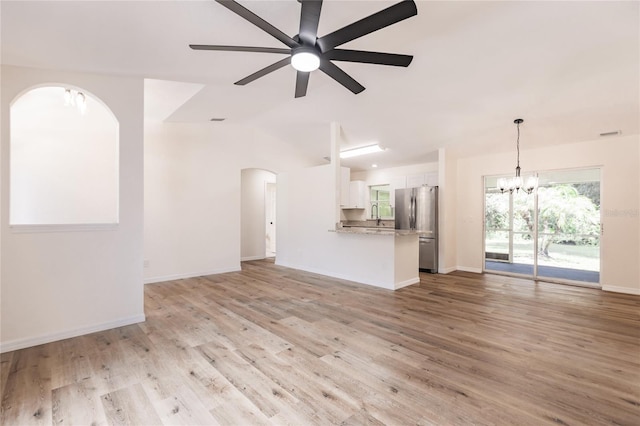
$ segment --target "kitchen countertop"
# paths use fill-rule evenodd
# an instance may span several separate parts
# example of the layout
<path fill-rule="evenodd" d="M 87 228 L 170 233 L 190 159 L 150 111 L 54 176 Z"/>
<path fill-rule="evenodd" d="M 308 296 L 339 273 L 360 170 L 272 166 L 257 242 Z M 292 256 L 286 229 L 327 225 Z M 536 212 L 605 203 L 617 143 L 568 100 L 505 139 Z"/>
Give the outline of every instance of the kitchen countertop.
<path fill-rule="evenodd" d="M 328 232 L 333 232 L 347 234 L 354 234 L 377 235 L 393 235 L 400 236 L 411 235 L 415 235 L 418 233 L 414 230 L 397 230 L 393 228 L 383 227 L 376 228 L 358 227 L 344 227 L 331 230 Z"/>

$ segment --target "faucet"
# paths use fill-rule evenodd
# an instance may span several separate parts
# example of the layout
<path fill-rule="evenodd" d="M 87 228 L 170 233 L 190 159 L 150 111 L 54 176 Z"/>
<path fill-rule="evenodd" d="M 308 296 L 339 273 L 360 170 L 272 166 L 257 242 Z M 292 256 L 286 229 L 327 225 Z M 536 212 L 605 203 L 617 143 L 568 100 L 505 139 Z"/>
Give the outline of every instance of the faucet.
<path fill-rule="evenodd" d="M 376 225 L 380 227 L 381 223 L 382 220 L 379 215 L 379 209 L 377 204 L 373 204 L 371 208 L 371 214 L 372 218 L 376 217 Z M 375 209 L 375 217 L 374 214 L 374 207 Z"/>

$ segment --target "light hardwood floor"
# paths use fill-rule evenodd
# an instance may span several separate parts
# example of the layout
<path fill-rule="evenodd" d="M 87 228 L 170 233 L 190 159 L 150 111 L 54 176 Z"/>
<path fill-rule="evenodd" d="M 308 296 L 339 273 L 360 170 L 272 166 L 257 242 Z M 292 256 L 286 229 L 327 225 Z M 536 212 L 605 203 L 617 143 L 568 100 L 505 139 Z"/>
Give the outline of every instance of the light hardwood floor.
<path fill-rule="evenodd" d="M 144 287 L 147 322 L 3 354 L 1 358 L 1 425 L 46 424 L 64 425 L 113 424 L 151 425 L 168 424 L 290 424 L 294 425 L 331 424 L 439 424 L 569 424 L 640 424 L 640 297 L 497 276 L 456 273 L 448 275 L 421 274 L 421 284 L 392 292 L 276 266 L 268 261 L 245 262 L 241 272 L 174 281 Z"/>

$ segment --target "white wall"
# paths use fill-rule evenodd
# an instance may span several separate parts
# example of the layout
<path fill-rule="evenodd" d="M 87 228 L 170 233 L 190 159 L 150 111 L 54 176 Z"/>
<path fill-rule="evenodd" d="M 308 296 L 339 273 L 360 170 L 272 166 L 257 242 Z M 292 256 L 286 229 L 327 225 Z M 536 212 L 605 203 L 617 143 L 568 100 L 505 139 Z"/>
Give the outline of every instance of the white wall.
<path fill-rule="evenodd" d="M 293 147 L 273 139 L 259 131 L 226 123 L 166 123 L 148 120 L 145 124 L 145 195 L 144 256 L 148 264 L 144 272 L 146 283 L 239 270 L 241 254 L 241 170 L 249 167 L 283 172 L 291 167 L 304 167 L 311 164 L 310 160 L 302 155 Z"/>
<path fill-rule="evenodd" d="M 266 183 L 276 183 L 276 175 L 269 171 L 258 169 L 245 169 L 241 171 L 241 260 L 248 260 L 261 259 L 266 257 L 266 225 L 265 221 L 266 191 Z"/>
<path fill-rule="evenodd" d="M 457 170 L 459 166 L 456 158 L 450 150 L 439 149 L 439 180 L 438 203 L 438 240 L 439 260 L 438 271 L 441 273 L 448 273 L 458 269 L 466 269 L 457 265 L 458 236 L 460 232 L 457 228 L 456 220 L 457 212 L 460 208 L 457 195 L 459 193 L 458 188 Z"/>
<path fill-rule="evenodd" d="M 143 189 L 143 83 L 141 79 L 90 74 L 59 72 L 7 66 L 2 66 L 1 119 L 2 126 L 0 203 L 1 323 L 1 350 L 5 351 L 144 320 L 142 275 Z M 56 232 L 16 233 L 9 226 L 9 119 L 10 103 L 26 90 L 36 86 L 54 83 L 85 88 L 105 102 L 119 121 L 120 159 L 119 182 L 120 223 L 116 228 L 107 230 L 88 230 L 73 232 Z"/>
<path fill-rule="evenodd" d="M 601 205 L 604 232 L 601 239 L 601 284 L 605 290 L 620 291 L 640 294 L 640 272 L 638 266 L 640 251 L 640 188 L 635 184 L 639 181 L 640 157 L 640 136 L 615 137 L 580 143 L 559 145 L 542 149 L 521 151 L 521 165 L 523 172 L 585 167 L 602 167 L 602 182 Z M 483 175 L 511 174 L 515 166 L 512 152 L 492 155 L 459 159 L 457 173 L 457 220 L 458 240 L 457 261 L 458 269 L 481 270 L 483 265 L 482 253 L 483 247 Z"/>

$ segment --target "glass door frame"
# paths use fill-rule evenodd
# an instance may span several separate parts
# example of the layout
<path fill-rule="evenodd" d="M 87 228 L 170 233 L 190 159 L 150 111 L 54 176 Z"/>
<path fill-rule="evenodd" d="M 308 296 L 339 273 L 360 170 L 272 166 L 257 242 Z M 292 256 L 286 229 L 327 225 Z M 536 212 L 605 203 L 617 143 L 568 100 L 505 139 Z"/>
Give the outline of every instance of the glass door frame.
<path fill-rule="evenodd" d="M 602 289 L 602 285 L 601 274 L 598 283 L 542 276 L 538 276 L 538 249 L 539 245 L 538 224 L 538 209 L 539 205 L 538 188 L 530 195 L 533 196 L 533 228 L 531 237 L 533 240 L 533 274 L 528 274 L 486 269 L 486 242 L 487 228 L 486 217 L 487 201 L 486 196 L 487 182 L 487 178 L 510 177 L 510 175 L 485 175 L 482 179 L 483 203 L 483 233 L 482 256 L 482 272 L 487 273 L 531 279 L 535 281 L 541 281 Z M 509 197 L 509 229 L 495 229 L 498 231 L 508 232 L 509 236 L 509 245 L 508 262 L 513 263 L 514 249 L 513 244 L 514 234 L 527 234 L 526 232 L 520 231 L 514 231 L 514 222 L 513 205 L 514 193 L 504 194 Z M 602 166 L 585 167 L 549 170 L 544 172 L 556 172 L 598 169 L 599 173 L 600 194 L 602 194 Z M 601 240 L 603 232 L 602 219 L 603 211 L 601 203 L 599 213 L 600 231 L 597 237 Z M 599 248 L 599 273 L 602 274 L 602 247 L 600 243 Z M 538 178 L 539 178 L 539 171 L 527 173 Z"/>

